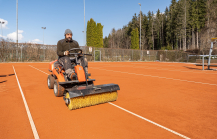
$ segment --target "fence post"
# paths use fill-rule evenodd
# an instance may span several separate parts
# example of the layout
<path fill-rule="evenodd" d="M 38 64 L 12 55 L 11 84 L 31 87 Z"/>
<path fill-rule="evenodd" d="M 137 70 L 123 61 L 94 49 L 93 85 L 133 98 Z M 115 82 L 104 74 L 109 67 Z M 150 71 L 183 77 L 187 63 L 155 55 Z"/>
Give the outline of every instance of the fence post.
<path fill-rule="evenodd" d="M 95 61 L 95 49 L 94 51 L 94 63 Z"/>
<path fill-rule="evenodd" d="M 133 60 L 133 50 L 131 48 L 132 52 L 132 62 Z"/>
<path fill-rule="evenodd" d="M 100 62 L 101 60 L 101 49 L 100 51 Z"/>

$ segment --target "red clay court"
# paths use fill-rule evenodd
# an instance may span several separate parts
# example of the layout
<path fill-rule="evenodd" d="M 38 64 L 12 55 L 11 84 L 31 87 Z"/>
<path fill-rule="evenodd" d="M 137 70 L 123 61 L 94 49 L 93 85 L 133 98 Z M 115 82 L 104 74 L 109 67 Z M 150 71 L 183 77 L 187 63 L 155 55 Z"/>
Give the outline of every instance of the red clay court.
<path fill-rule="evenodd" d="M 201 71 L 202 67 L 198 67 L 192 64 L 180 63 L 141 62 L 140 62 L 89 62 L 89 72 L 95 80 L 95 85 L 101 84 L 114 83 L 119 84 L 120 88 L 117 101 L 70 111 L 65 105 L 62 97 L 55 97 L 52 90 L 48 89 L 47 85 L 48 63 L 0 63 L 0 91 L 1 95 L 0 100 L 0 138 L 5 139 L 11 139 L 15 138 L 28 139 L 40 137 L 42 139 L 80 139 L 140 139 L 147 138 L 151 139 L 160 138 L 168 139 L 183 138 L 189 138 L 212 139 L 217 137 L 217 71 Z M 29 110 L 28 115 L 23 98 L 24 96 Z"/>

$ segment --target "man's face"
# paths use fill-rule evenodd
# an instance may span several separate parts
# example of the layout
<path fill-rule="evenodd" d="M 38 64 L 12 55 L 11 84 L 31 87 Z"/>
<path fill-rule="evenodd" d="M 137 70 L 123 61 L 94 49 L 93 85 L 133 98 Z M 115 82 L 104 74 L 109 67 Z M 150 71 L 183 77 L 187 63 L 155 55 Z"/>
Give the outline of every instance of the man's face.
<path fill-rule="evenodd" d="M 67 33 L 65 37 L 67 38 L 67 40 L 71 40 L 72 38 L 72 34 L 68 33 L 68 35 Z"/>

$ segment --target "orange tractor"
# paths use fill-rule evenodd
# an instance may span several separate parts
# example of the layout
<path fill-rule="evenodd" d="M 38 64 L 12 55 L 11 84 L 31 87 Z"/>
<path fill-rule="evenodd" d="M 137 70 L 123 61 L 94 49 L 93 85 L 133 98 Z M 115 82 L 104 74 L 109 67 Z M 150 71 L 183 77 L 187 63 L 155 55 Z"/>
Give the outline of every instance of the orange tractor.
<path fill-rule="evenodd" d="M 116 101 L 118 96 L 117 90 L 120 90 L 119 85 L 111 83 L 111 84 L 94 85 L 94 83 L 95 79 L 91 79 L 91 74 L 86 73 L 86 72 L 85 68 L 81 66 L 82 64 L 78 62 L 78 58 L 82 58 L 84 63 L 84 56 L 87 55 L 93 56 L 89 54 L 84 54 L 82 53 L 82 49 L 76 48 L 74 48 L 69 50 L 69 56 L 71 61 L 72 67 L 73 68 L 75 72 L 75 76 L 74 74 L 72 79 L 67 78 L 67 75 L 62 65 L 57 60 L 50 62 L 49 66 L 49 70 L 52 74 L 48 75 L 47 80 L 48 88 L 54 90 L 54 95 L 57 97 L 62 97 L 63 95 L 63 98 L 69 110 L 71 110 L 85 107 L 113 101 Z"/>

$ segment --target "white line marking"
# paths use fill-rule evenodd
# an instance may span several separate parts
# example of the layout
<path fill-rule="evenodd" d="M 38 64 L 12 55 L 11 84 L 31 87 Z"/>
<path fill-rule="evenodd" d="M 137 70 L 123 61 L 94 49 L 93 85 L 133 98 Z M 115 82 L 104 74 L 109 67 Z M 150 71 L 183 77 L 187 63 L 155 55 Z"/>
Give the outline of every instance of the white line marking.
<path fill-rule="evenodd" d="M 13 67 L 14 71 L 18 85 L 20 90 L 23 101 L 25 106 L 26 110 L 30 123 L 33 133 L 33 134 L 35 138 L 35 139 L 39 139 L 39 136 L 37 131 L 32 117 L 28 106 L 24 95 L 21 87 L 16 73 L 14 66 Z"/>
<path fill-rule="evenodd" d="M 29 66 L 31 67 L 44 73 L 48 75 L 49 75 L 49 74 L 38 69 L 30 65 Z"/>
<path fill-rule="evenodd" d="M 153 124 L 166 130 L 172 133 L 177 135 L 186 139 L 190 139 L 190 138 L 181 134 L 170 129 L 163 126 L 152 121 L 141 116 L 136 114 L 121 107 L 110 102 L 107 102 L 110 104 L 127 112 L 131 114 L 144 120 Z M 48 74 L 44 72 L 30 65 L 28 65 L 35 69 L 40 71 L 46 74 Z"/>
<path fill-rule="evenodd" d="M 217 84 L 213 84 L 200 82 L 186 80 L 171 78 L 156 76 L 149 75 L 139 74 L 126 72 L 116 71 L 103 69 L 99 68 L 95 68 L 91 67 L 91 68 L 101 70 L 109 71 L 121 73 L 124 73 L 137 75 L 149 77 L 160 78 L 162 78 L 172 80 L 186 82 L 194 83 L 201 84 L 205 84 L 210 85 L 217 86 Z"/>
<path fill-rule="evenodd" d="M 168 128 L 154 122 L 141 116 L 134 113 L 121 107 L 110 102 L 107 102 L 110 104 L 122 110 L 124 110 L 124 111 L 129 113 L 135 116 L 144 120 L 153 124 L 166 130 L 181 137 L 186 139 L 190 139 L 190 138 L 179 133 Z"/>
<path fill-rule="evenodd" d="M 172 69 L 160 68 L 161 67 L 157 68 L 151 68 L 148 66 L 138 66 L 134 67 L 130 66 L 114 66 L 113 65 L 109 66 L 110 67 L 124 67 L 122 68 L 127 67 L 141 69 L 141 68 L 144 69 L 151 69 L 158 70 L 162 71 L 160 70 L 171 71 L 176 71 L 185 72 L 194 73 L 198 74 L 196 73 L 201 74 L 217 74 L 217 73 L 206 73 L 209 72 L 214 72 L 212 71 L 202 71 L 202 70 L 198 72 L 195 72 L 199 70 L 196 70 L 192 71 L 182 70 L 176 70 Z M 106 66 L 108 67 L 107 65 L 103 67 L 106 68 Z M 180 66 L 175 66 L 178 67 L 180 68 Z"/>

